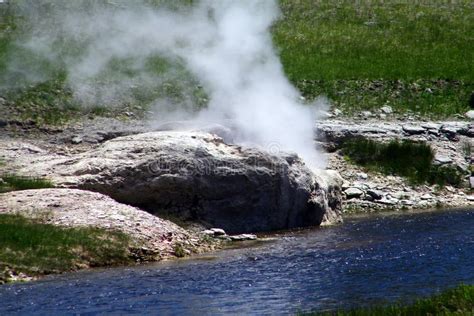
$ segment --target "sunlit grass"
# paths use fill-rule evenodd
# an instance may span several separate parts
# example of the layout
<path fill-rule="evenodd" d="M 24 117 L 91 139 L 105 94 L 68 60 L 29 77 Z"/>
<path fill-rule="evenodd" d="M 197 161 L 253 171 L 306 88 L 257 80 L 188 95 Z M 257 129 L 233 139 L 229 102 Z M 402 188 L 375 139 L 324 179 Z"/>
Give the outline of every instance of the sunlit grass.
<path fill-rule="evenodd" d="M 5 175 L 0 175 L 1 182 L 0 183 L 0 193 L 12 191 L 32 189 L 50 188 L 54 187 L 53 183 L 50 180 L 42 178 L 32 177 L 19 176 L 14 174 L 7 174 Z M 2 163 L 0 160 L 0 166 Z"/>
<path fill-rule="evenodd" d="M 274 38 L 281 51 L 281 55 L 287 74 L 293 79 L 352 79 L 359 78 L 376 79 L 380 78 L 389 79 L 447 78 L 470 81 L 474 79 L 473 65 L 474 53 L 472 49 L 474 42 L 474 10 L 472 1 L 458 1 L 454 3 L 446 3 L 435 1 L 425 2 L 375 1 L 317 0 L 280 0 L 284 18 L 274 28 Z"/>
<path fill-rule="evenodd" d="M 128 263 L 130 262 L 128 250 L 129 239 L 126 235 L 116 232 L 111 232 L 95 228 L 64 228 L 46 224 L 40 224 L 18 215 L 0 214 L 0 268 L 7 266 L 17 271 L 26 273 L 31 275 L 60 272 L 74 270 L 79 267 L 90 266 L 88 267 Z"/>
<path fill-rule="evenodd" d="M 373 316 L 408 316 L 415 315 L 419 316 L 440 315 L 474 315 L 474 286 L 468 285 L 461 285 L 455 288 L 445 291 L 440 294 L 427 298 L 417 300 L 413 303 L 408 305 L 400 304 L 395 304 L 384 306 L 371 307 L 358 309 L 319 313 L 319 312 L 304 314 L 305 315 L 313 315 L 362 316 L 370 315 Z"/>
<path fill-rule="evenodd" d="M 335 105 L 348 111 L 377 108 L 387 103 L 402 112 L 408 110 L 436 116 L 447 116 L 467 110 L 470 93 L 474 90 L 474 50 L 474 10 L 472 1 L 458 1 L 454 3 L 430 2 L 371 1 L 319 0 L 280 0 L 283 17 L 274 27 L 274 40 L 278 48 L 286 73 L 309 99 L 322 93 L 330 97 Z M 379 81 L 379 89 L 373 89 L 372 81 Z M 436 83 L 439 79 L 446 80 L 444 84 Z M 426 92 L 429 87 L 434 93 Z M 417 89 L 412 86 L 420 85 Z"/>

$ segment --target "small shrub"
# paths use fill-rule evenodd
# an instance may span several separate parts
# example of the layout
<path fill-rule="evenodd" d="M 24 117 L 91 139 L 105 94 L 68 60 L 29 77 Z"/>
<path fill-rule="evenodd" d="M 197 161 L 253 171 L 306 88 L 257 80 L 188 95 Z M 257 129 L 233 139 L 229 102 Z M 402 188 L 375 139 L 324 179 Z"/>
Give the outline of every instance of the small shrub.
<path fill-rule="evenodd" d="M 359 138 L 345 142 L 342 150 L 349 160 L 370 170 L 392 175 L 397 175 L 405 177 L 413 184 L 419 184 L 423 183 L 436 184 L 443 186 L 447 184 L 458 186 L 462 183 L 462 175 L 457 171 L 455 167 L 447 166 L 437 166 L 433 165 L 434 152 L 428 144 L 422 143 L 417 143 L 406 140 L 401 141 L 395 140 L 385 143 L 373 141 L 368 139 Z"/>
<path fill-rule="evenodd" d="M 451 185 L 457 187 L 461 186 L 462 182 L 462 177 L 458 170 L 453 166 L 432 166 L 429 173 L 428 177 L 426 181 L 431 184 L 436 184 L 440 186 Z"/>
<path fill-rule="evenodd" d="M 185 257 L 186 253 L 184 248 L 181 244 L 177 243 L 174 247 L 174 254 L 179 258 Z"/>

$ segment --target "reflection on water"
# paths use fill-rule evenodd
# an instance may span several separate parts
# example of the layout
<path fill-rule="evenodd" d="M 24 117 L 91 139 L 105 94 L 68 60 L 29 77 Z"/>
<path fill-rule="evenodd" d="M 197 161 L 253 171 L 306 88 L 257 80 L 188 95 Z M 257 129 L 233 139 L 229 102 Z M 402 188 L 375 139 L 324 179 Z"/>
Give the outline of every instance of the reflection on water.
<path fill-rule="evenodd" d="M 282 314 L 312 309 L 321 310 L 364 305 L 397 300 L 411 300 L 416 296 L 432 294 L 437 291 L 461 283 L 474 283 L 474 210 L 452 211 L 394 215 L 382 215 L 349 219 L 342 225 L 293 233 L 273 241 L 242 249 L 231 249 L 193 260 L 183 260 L 137 267 L 84 272 L 49 278 L 41 281 L 0 287 L 0 314 L 14 312 L 43 314 L 76 312 L 91 313 L 112 312 L 116 313 L 147 312 L 158 314 L 214 314 L 225 313 Z"/>

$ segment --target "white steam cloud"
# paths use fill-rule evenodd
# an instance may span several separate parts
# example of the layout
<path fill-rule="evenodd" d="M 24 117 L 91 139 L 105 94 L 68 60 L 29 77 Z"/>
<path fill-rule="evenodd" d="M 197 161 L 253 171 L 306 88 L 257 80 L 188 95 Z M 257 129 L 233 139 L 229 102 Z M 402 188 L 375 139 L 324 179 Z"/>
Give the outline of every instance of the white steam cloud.
<path fill-rule="evenodd" d="M 270 147 L 278 146 L 283 150 L 297 152 L 310 167 L 325 167 L 324 157 L 316 150 L 313 131 L 318 111 L 327 105 L 322 101 L 312 105 L 302 104 L 299 98 L 300 94 L 285 77 L 280 61 L 274 49 L 270 32 L 270 28 L 280 14 L 276 0 L 203 0 L 183 10 L 158 9 L 144 4 L 118 7 L 112 10 L 96 8 L 87 14 L 61 10 L 61 16 L 56 16 L 54 28 L 49 27 L 47 31 L 35 32 L 26 45 L 52 60 L 55 59 L 54 43 L 61 39 L 71 38 L 81 44 L 82 54 L 65 59 L 65 65 L 68 71 L 68 82 L 76 97 L 87 103 L 106 102 L 119 98 L 127 98 L 129 87 L 139 84 L 147 84 L 158 79 L 144 71 L 148 58 L 157 54 L 171 60 L 178 60 L 198 79 L 209 99 L 208 106 L 196 113 L 185 111 L 178 107 L 170 111 L 169 101 L 157 99 L 156 106 L 160 121 L 175 119 L 191 119 L 195 122 L 209 122 L 227 125 L 232 121 L 232 129 L 236 131 L 235 142 Z M 129 60 L 131 68 L 139 74 L 132 79 L 122 79 L 103 85 L 94 85 L 93 79 L 106 69 L 112 60 Z"/>

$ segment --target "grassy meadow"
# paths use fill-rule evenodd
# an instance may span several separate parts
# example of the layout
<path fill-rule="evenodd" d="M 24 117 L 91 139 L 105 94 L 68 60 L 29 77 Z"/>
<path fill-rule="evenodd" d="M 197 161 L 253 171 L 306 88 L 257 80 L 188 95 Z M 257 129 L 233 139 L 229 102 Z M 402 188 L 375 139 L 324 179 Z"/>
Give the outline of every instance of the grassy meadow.
<path fill-rule="evenodd" d="M 427 117 L 448 117 L 466 112 L 469 100 L 474 88 L 474 2 L 467 0 L 453 2 L 433 1 L 416 2 L 392 0 L 383 1 L 313 0 L 280 0 L 282 15 L 272 28 L 273 40 L 289 80 L 310 100 L 320 95 L 326 95 L 335 107 L 350 115 L 361 110 L 373 110 L 389 104 L 398 113 L 414 112 Z M 16 0 L 12 0 L 10 6 L 0 7 L 0 96 L 7 100 L 5 116 L 33 120 L 38 123 L 61 124 L 80 115 L 125 117 L 142 115 L 156 98 L 167 98 L 176 103 L 191 104 L 197 108 L 206 106 L 207 98 L 198 81 L 175 60 L 168 60 L 158 56 L 151 56 L 144 70 L 156 83 L 143 85 L 140 76 L 129 67 L 131 60 L 117 60 L 110 63 L 110 67 L 95 81 L 95 86 L 112 87 L 117 78 L 127 78 L 133 85 L 129 98 L 118 99 L 105 109 L 100 100 L 85 107 L 76 99 L 67 83 L 68 75 L 62 62 L 81 51 L 81 43 L 65 40 L 56 43 L 59 59 L 51 61 L 33 54 L 16 42 L 29 27 L 26 20 L 14 10 Z M 25 82 L 25 73 L 8 71 L 12 57 L 40 79 L 36 82 Z M 171 3 L 175 6 L 193 4 L 190 0 Z M 154 5 L 170 4 L 166 1 L 150 1 Z M 47 16 L 48 5 L 38 6 Z M 165 74 L 166 80 L 158 80 Z"/>
<path fill-rule="evenodd" d="M 284 17 L 274 28 L 274 41 L 279 49 L 284 68 L 291 81 L 309 98 L 325 93 L 332 101 L 334 105 L 350 113 L 356 110 L 372 110 L 388 104 L 399 112 L 412 111 L 428 116 L 450 116 L 467 110 L 470 95 L 474 91 L 474 3 L 470 1 L 447 2 L 443 1 L 406 1 L 390 0 L 386 1 L 308 0 L 282 0 L 281 5 Z"/>

